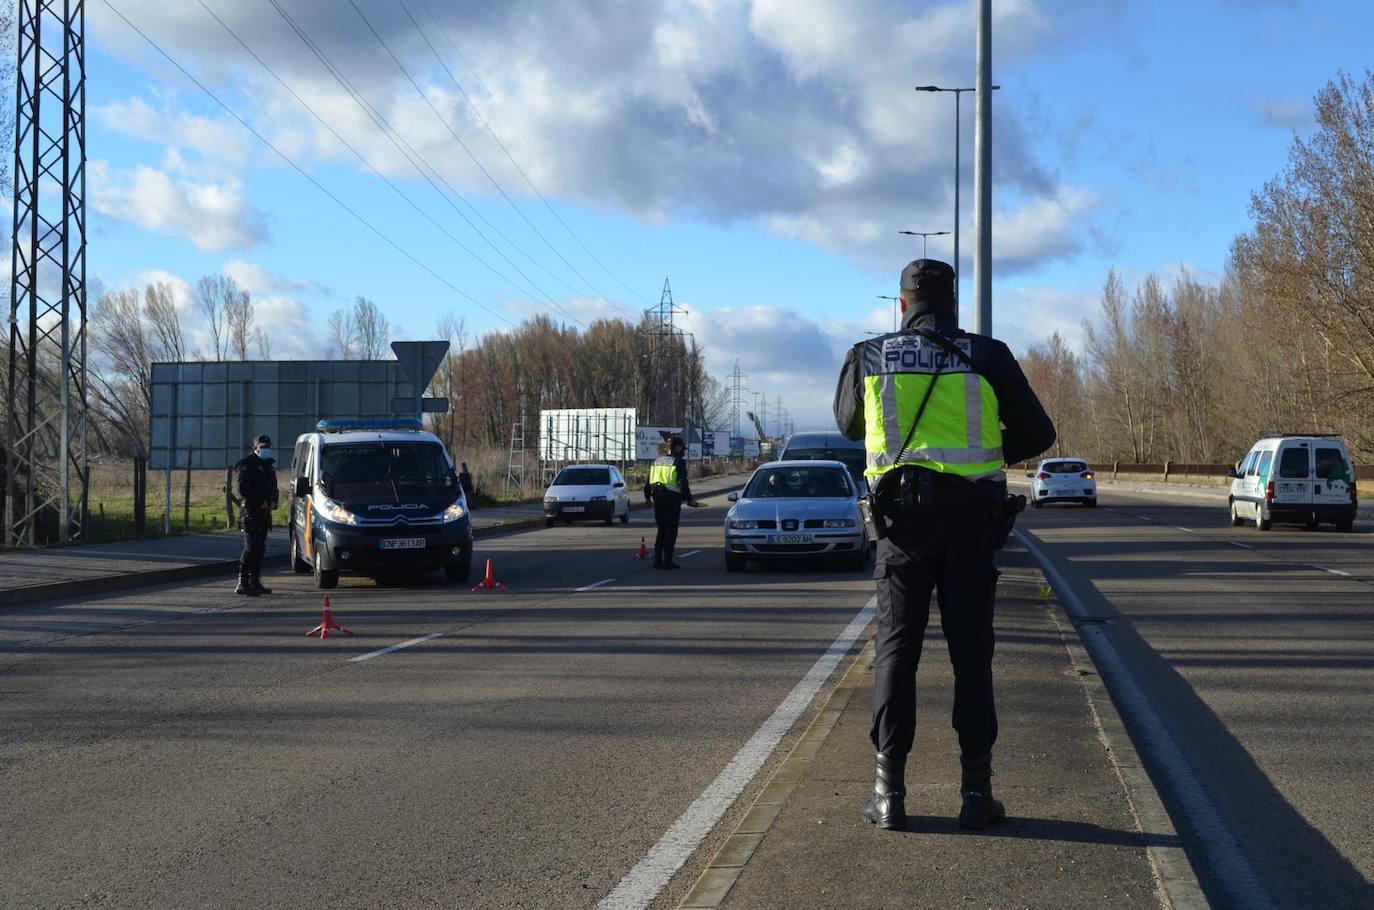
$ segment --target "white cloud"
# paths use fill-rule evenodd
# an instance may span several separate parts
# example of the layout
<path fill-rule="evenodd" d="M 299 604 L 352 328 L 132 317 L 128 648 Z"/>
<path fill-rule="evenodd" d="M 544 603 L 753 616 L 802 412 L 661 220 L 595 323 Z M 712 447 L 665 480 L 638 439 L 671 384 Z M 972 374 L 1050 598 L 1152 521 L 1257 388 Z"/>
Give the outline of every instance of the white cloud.
<path fill-rule="evenodd" d="M 209 251 L 250 248 L 267 239 L 269 233 L 264 214 L 245 200 L 239 183 L 199 183 L 186 179 L 176 180 L 164 171 L 141 165 L 131 170 L 112 170 L 105 161 L 91 161 L 89 167 L 92 206 L 100 215 L 132 223 L 146 230 L 188 238 L 199 249 Z"/>
<path fill-rule="evenodd" d="M 92 112 L 98 122 L 107 129 L 169 147 L 173 151 L 187 147 L 201 154 L 239 166 L 248 162 L 251 141 L 239 124 L 230 121 L 208 118 L 172 109 L 169 105 L 155 108 L 138 96 L 98 105 Z"/>

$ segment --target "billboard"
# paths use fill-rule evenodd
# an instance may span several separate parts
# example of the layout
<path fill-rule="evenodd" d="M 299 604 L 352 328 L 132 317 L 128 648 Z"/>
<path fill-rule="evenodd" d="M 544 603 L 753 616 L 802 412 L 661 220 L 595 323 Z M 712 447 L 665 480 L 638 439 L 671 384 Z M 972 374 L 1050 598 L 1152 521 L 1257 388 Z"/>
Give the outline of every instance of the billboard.
<path fill-rule="evenodd" d="M 684 429 L 680 427 L 636 427 L 636 459 L 642 461 L 656 459 L 661 453 L 661 444 L 672 435 L 682 436 L 687 445 L 686 459 L 690 461 L 713 457 L 723 457 L 729 453 L 728 444 L 729 437 L 726 431 L 701 430 L 695 427 Z"/>
<path fill-rule="evenodd" d="M 201 468 L 226 468 L 241 459 L 258 435 L 270 435 L 277 450 L 288 457 L 297 436 L 313 430 L 317 421 L 326 418 L 357 419 L 394 417 L 392 398 L 417 399 L 417 392 L 396 361 L 241 361 L 237 362 L 174 362 L 152 364 L 152 392 L 150 468 L 189 467 Z"/>
<path fill-rule="evenodd" d="M 637 451 L 636 414 L 634 408 L 593 408 L 577 409 L 541 410 L 539 418 L 539 459 L 546 462 L 625 462 L 635 460 Z"/>

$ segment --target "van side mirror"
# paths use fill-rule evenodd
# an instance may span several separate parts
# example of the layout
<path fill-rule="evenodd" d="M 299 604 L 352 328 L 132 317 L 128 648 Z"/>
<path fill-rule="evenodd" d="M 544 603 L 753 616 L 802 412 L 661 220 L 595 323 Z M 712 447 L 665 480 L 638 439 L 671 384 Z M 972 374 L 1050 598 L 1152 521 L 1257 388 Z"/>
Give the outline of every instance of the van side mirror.
<path fill-rule="evenodd" d="M 625 484 L 622 482 L 618 481 L 613 484 L 613 488 L 624 488 Z"/>
<path fill-rule="evenodd" d="M 310 485 L 308 477 L 303 475 L 295 478 L 292 489 L 293 496 L 298 497 L 308 496 L 310 492 Z"/>
<path fill-rule="evenodd" d="M 737 502 L 741 495 L 737 492 L 732 492 L 727 495 L 727 500 L 731 502 Z"/>
<path fill-rule="evenodd" d="M 1029 478 L 1033 478 L 1036 476 L 1036 472 L 1032 471 L 1027 471 L 1026 473 L 1026 477 Z"/>
<path fill-rule="evenodd" d="M 1233 479 L 1239 479 L 1240 476 L 1234 468 L 1228 468 L 1226 472 L 1226 477 Z"/>

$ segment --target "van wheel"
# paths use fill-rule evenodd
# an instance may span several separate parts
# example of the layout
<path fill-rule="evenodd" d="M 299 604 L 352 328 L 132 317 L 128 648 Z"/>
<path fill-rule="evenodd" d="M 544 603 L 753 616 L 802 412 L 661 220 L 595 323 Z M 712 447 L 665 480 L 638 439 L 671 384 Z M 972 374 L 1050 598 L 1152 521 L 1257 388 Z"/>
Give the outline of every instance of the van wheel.
<path fill-rule="evenodd" d="M 290 562 L 293 572 L 300 574 L 304 574 L 311 571 L 311 565 L 301 558 L 299 545 L 297 536 L 293 531 L 290 535 Z"/>
<path fill-rule="evenodd" d="M 1353 519 L 1341 519 L 1336 522 L 1336 528 L 1338 532 L 1344 533 L 1348 533 L 1352 532 L 1354 523 Z"/>
<path fill-rule="evenodd" d="M 1268 532 L 1272 527 L 1272 518 L 1267 515 L 1261 509 L 1257 511 L 1256 522 L 1256 526 L 1259 531 Z"/>
<path fill-rule="evenodd" d="M 339 574 L 337 570 L 324 570 L 321 568 L 322 560 L 317 553 L 313 568 L 313 576 L 317 588 L 322 589 L 332 589 L 337 586 Z"/>
<path fill-rule="evenodd" d="M 1230 519 L 1229 523 L 1231 527 L 1238 527 L 1243 524 L 1243 520 L 1239 514 L 1235 502 L 1231 501 L 1229 505 Z"/>

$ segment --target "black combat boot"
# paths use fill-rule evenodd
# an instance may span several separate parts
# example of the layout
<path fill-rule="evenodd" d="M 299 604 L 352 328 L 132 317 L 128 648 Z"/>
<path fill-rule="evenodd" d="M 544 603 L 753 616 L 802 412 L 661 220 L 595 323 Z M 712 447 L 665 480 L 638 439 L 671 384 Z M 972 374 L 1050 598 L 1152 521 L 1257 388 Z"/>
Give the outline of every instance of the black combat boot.
<path fill-rule="evenodd" d="M 883 829 L 892 830 L 904 830 L 906 825 L 906 816 L 904 808 L 904 761 L 900 762 L 880 752 L 876 756 L 876 776 L 873 796 L 865 800 L 862 812 L 867 820 Z"/>
<path fill-rule="evenodd" d="M 247 573 L 241 572 L 239 578 L 238 584 L 235 590 L 235 594 L 253 597 L 259 596 L 259 589 L 253 585 L 251 577 Z"/>
<path fill-rule="evenodd" d="M 268 588 L 262 584 L 260 576 L 254 575 L 251 582 L 259 594 L 264 595 L 268 595 L 272 594 L 272 589 Z"/>
<path fill-rule="evenodd" d="M 959 826 L 964 829 L 981 830 L 1005 820 L 1006 812 L 1002 802 L 993 798 L 990 781 L 992 775 L 990 754 L 974 759 L 961 757 L 962 775 L 961 788 L 962 804 L 958 819 Z"/>

